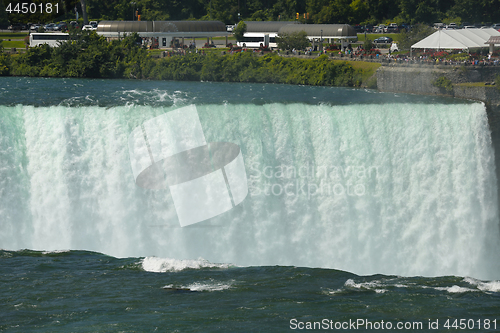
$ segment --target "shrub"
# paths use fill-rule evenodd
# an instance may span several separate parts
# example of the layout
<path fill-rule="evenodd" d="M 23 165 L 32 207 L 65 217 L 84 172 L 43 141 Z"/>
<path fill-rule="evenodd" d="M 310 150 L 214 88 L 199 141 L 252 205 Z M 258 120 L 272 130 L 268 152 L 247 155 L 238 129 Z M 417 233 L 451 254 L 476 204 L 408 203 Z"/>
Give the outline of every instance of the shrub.
<path fill-rule="evenodd" d="M 433 81 L 432 84 L 432 85 L 441 89 L 443 89 L 448 92 L 451 92 L 453 89 L 453 85 L 451 81 L 447 78 L 443 76 L 440 76 L 440 77 Z"/>
<path fill-rule="evenodd" d="M 233 33 L 235 37 L 239 42 L 243 41 L 243 36 L 247 29 L 246 23 L 242 21 L 240 21 L 234 30 Z"/>

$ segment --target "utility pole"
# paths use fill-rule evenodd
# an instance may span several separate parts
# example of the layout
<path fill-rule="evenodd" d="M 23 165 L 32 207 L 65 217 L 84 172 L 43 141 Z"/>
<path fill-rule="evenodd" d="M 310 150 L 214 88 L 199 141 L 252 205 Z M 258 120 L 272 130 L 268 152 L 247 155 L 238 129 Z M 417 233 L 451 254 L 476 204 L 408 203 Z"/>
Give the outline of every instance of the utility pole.
<path fill-rule="evenodd" d="M 133 0 L 131 3 L 132 7 L 132 21 L 136 20 L 135 19 L 135 9 L 134 11 L 135 5 L 136 4 Z"/>

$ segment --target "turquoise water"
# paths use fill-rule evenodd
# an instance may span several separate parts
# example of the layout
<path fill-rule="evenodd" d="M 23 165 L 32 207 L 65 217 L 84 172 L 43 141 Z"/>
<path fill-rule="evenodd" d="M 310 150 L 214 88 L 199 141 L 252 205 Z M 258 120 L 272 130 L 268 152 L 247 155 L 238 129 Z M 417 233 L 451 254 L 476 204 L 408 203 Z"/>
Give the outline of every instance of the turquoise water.
<path fill-rule="evenodd" d="M 281 331 L 304 328 L 354 328 L 365 331 L 390 329 L 381 322 L 411 330 L 454 329 L 465 323 L 468 329 L 493 330 L 499 310 L 498 299 L 500 289 L 498 196 L 492 143 L 484 105 L 444 98 L 389 94 L 355 89 L 277 85 L 142 81 L 0 78 L 0 249 L 0 278 L 5 289 L 0 294 L 0 329 L 10 331 Z M 195 105 L 207 142 L 232 142 L 242 149 L 249 191 L 245 200 L 230 211 L 189 227 L 181 227 L 170 190 L 146 190 L 135 185 L 128 147 L 129 133 L 146 121 L 187 105 Z"/>

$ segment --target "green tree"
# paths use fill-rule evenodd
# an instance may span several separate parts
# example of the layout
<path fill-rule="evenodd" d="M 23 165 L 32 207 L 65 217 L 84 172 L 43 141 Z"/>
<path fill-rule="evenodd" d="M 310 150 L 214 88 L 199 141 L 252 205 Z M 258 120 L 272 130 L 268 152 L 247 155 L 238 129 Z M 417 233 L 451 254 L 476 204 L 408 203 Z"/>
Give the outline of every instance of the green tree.
<path fill-rule="evenodd" d="M 307 33 L 304 31 L 300 31 L 289 34 L 286 33 L 278 35 L 275 39 L 279 49 L 286 50 L 296 49 L 297 50 L 302 50 L 308 47 L 311 44 L 307 38 Z"/>
<path fill-rule="evenodd" d="M 364 42 L 363 45 L 363 49 L 366 51 L 368 51 L 372 49 L 373 47 L 373 43 L 371 39 L 367 37 Z"/>
<path fill-rule="evenodd" d="M 247 25 L 242 21 L 240 21 L 237 26 L 234 30 L 233 33 L 235 37 L 239 42 L 243 41 L 243 36 L 247 29 Z"/>
<path fill-rule="evenodd" d="M 399 47 L 404 50 L 409 50 L 412 45 L 425 38 L 435 32 L 435 30 L 429 26 L 421 24 L 418 24 L 413 26 L 411 30 L 407 32 L 403 30 L 400 34 L 400 40 Z"/>
<path fill-rule="evenodd" d="M 6 13 L 5 8 L 3 0 L 0 0 L 0 29 L 4 29 L 7 28 L 8 24 L 9 24 L 7 12 Z"/>
<path fill-rule="evenodd" d="M 350 9 L 351 17 L 349 18 L 349 22 L 353 24 L 359 24 L 369 19 L 369 8 L 366 0 L 353 0 L 350 5 Z"/>

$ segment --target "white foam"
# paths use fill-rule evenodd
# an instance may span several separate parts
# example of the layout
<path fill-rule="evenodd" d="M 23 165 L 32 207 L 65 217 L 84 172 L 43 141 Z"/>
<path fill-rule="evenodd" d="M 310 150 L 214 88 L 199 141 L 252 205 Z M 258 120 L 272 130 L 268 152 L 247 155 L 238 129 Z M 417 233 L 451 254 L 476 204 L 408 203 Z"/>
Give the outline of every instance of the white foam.
<path fill-rule="evenodd" d="M 460 293 L 471 292 L 475 292 L 478 290 L 462 287 L 455 285 L 454 285 L 450 287 L 434 287 L 435 290 L 444 291 L 446 291 L 450 293 Z"/>
<path fill-rule="evenodd" d="M 479 290 L 487 292 L 500 292 L 500 281 L 489 281 L 487 282 L 472 278 L 468 277 L 467 277 L 463 279 L 466 282 L 477 287 Z"/>
<path fill-rule="evenodd" d="M 411 284 L 392 283 L 395 281 L 387 280 L 388 281 L 377 280 L 366 282 L 356 283 L 353 279 L 349 279 L 344 283 L 344 287 L 357 289 L 364 290 L 372 290 L 378 293 L 384 293 L 388 291 L 386 288 L 388 287 L 405 288 L 409 288 Z M 440 291 L 445 291 L 451 293 L 457 293 L 474 292 L 478 290 L 459 286 L 455 285 L 448 287 L 439 287 L 419 285 L 414 285 L 411 287 L 426 289 L 432 289 Z M 491 283 L 488 284 L 484 283 L 481 284 L 482 287 L 489 290 L 497 288 L 500 289 L 500 282 L 497 282 L 497 284 Z M 331 294 L 336 294 L 342 292 L 342 289 L 336 289 L 338 290 L 328 292 Z M 482 290 L 478 285 L 478 289 Z"/>
<path fill-rule="evenodd" d="M 196 260 L 180 260 L 168 258 L 147 257 L 143 259 L 142 258 L 141 263 L 142 267 L 145 271 L 161 273 L 166 272 L 176 272 L 188 269 L 217 268 L 228 268 L 230 264 L 221 264 L 211 263 L 204 259 L 200 258 Z"/>
<path fill-rule="evenodd" d="M 195 291 L 220 291 L 229 289 L 232 285 L 234 281 L 226 282 L 221 282 L 213 281 L 208 283 L 204 282 L 205 283 L 196 282 L 187 286 L 190 290 Z"/>
<path fill-rule="evenodd" d="M 211 280 L 208 282 L 195 282 L 191 284 L 179 286 L 176 286 L 172 284 L 166 285 L 162 288 L 165 289 L 183 290 L 196 291 L 210 291 L 208 292 L 226 290 L 232 287 L 234 280 L 224 282 Z"/>
<path fill-rule="evenodd" d="M 51 251 L 44 251 L 41 253 L 45 255 L 50 254 L 57 254 L 70 252 L 72 250 L 55 250 Z"/>

